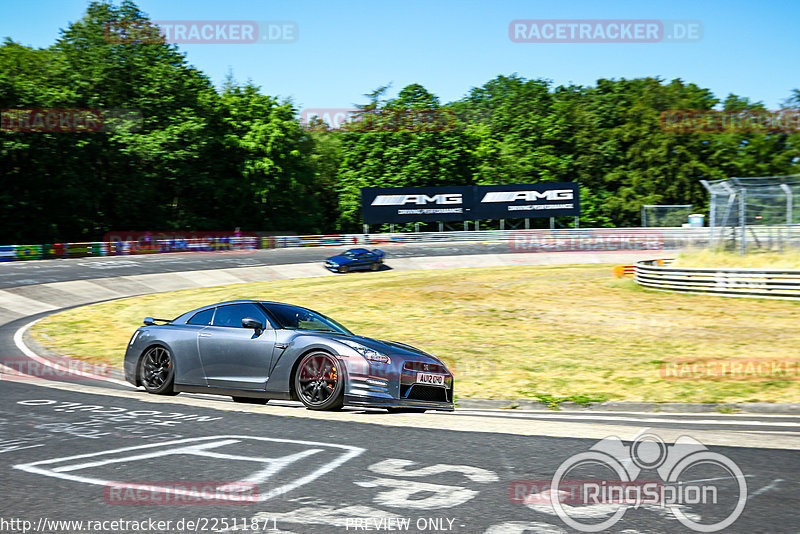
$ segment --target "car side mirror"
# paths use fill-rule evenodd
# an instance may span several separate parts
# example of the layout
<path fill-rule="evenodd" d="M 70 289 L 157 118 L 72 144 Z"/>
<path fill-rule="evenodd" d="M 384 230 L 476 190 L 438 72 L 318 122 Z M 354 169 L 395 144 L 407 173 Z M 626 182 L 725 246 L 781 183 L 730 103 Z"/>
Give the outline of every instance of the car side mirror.
<path fill-rule="evenodd" d="M 155 322 L 153 318 L 151 317 L 145 317 L 143 321 L 144 325 L 149 326 L 155 325 Z"/>
<path fill-rule="evenodd" d="M 255 330 L 258 336 L 263 330 L 264 325 L 259 321 L 251 317 L 247 317 L 242 319 L 242 326 L 245 328 L 250 328 Z"/>

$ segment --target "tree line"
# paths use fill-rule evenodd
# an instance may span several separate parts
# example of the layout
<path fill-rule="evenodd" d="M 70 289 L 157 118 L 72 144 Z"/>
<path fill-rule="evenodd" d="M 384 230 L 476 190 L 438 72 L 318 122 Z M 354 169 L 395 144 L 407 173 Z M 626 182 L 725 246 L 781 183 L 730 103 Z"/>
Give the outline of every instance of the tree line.
<path fill-rule="evenodd" d="M 296 104 L 260 93 L 260 87 L 228 78 L 219 89 L 189 62 L 177 46 L 154 39 L 130 40 L 108 39 L 108 25 L 148 25 L 148 18 L 131 0 L 120 3 L 92 2 L 83 18 L 69 25 L 51 47 L 36 50 L 6 38 L 0 49 L 0 109 L 134 109 L 139 117 L 134 125 L 121 121 L 110 131 L 72 133 L 14 130 L 6 115 L 0 137 L 0 241 L 5 244 L 97 240 L 110 230 L 221 230 L 239 227 L 242 231 L 347 232 L 360 230 L 360 188 L 370 186 L 424 186 L 577 181 L 581 184 L 582 226 L 637 226 L 642 204 L 694 204 L 702 213 L 708 198 L 699 181 L 738 176 L 782 175 L 800 172 L 800 131 L 699 133 L 670 131 L 663 127 L 662 113 L 668 110 L 764 110 L 763 104 L 732 94 L 721 100 L 709 90 L 685 81 L 651 78 L 598 80 L 594 86 L 557 86 L 546 80 L 503 74 L 470 91 L 458 101 L 446 103 L 417 83 L 402 88 L 396 98 L 386 98 L 387 86 L 369 92 L 358 108 L 360 119 L 337 129 L 319 119 L 301 125 Z M 794 90 L 783 105 L 787 109 L 800 109 L 800 90 Z"/>

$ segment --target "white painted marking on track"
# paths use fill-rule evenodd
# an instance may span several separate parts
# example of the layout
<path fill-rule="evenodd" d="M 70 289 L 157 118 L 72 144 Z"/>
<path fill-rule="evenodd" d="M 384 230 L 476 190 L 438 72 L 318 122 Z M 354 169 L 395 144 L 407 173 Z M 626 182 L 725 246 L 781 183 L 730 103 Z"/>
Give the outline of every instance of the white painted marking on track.
<path fill-rule="evenodd" d="M 396 459 L 390 458 L 369 466 L 369 470 L 383 475 L 401 477 L 429 477 L 443 473 L 450 472 L 457 472 L 462 474 L 467 478 L 473 481 L 483 483 L 499 481 L 497 474 L 489 470 L 472 466 L 464 465 L 459 465 L 439 464 L 410 470 L 404 469 L 417 464 L 416 462 L 403 459 Z"/>
<path fill-rule="evenodd" d="M 24 342 L 24 333 L 40 320 L 36 320 L 29 323 L 18 329 L 15 333 L 13 337 L 14 342 L 18 349 L 29 358 L 41 364 L 54 369 L 62 373 L 67 373 L 67 376 L 77 375 L 83 377 L 116 384 L 128 387 L 128 388 L 135 389 L 133 385 L 127 382 L 82 371 L 75 369 L 69 369 L 48 360 L 38 355 L 28 347 Z"/>
<path fill-rule="evenodd" d="M 406 509 L 426 510 L 444 508 L 451 508 L 462 505 L 477 496 L 479 492 L 461 486 L 427 483 L 414 481 L 383 478 L 376 478 L 370 481 L 376 487 L 387 488 L 377 494 L 373 499 L 377 505 Z M 425 498 L 411 498 L 420 494 L 425 494 Z"/>
<path fill-rule="evenodd" d="M 259 483 L 266 480 L 277 472 L 290 465 L 326 449 L 337 449 L 342 451 L 336 458 L 326 460 L 324 464 L 306 475 L 295 478 L 292 482 L 276 487 L 255 497 L 255 501 L 262 502 L 290 491 L 311 482 L 335 469 L 351 459 L 363 453 L 365 449 L 354 446 L 285 439 L 235 435 L 222 435 L 197 438 L 189 438 L 154 444 L 142 445 L 39 461 L 31 463 L 13 465 L 14 469 L 18 469 L 26 472 L 94 485 L 119 485 L 129 488 L 184 495 L 196 498 L 203 498 L 203 493 L 193 490 L 132 482 L 114 481 L 88 476 L 83 476 L 69 473 L 96 467 L 100 467 L 114 463 L 126 463 L 173 455 L 211 456 L 206 450 L 249 441 L 279 443 L 315 447 L 309 450 L 277 458 L 234 456 L 235 461 L 247 461 L 267 465 L 256 470 L 245 479 L 249 482 Z M 76 463 L 65 463 L 96 458 L 98 460 Z M 148 449 L 158 449 L 152 452 L 146 452 Z"/>
<path fill-rule="evenodd" d="M 784 480 L 779 478 L 774 480 L 769 484 L 752 493 L 747 499 L 750 499 L 771 490 L 777 486 L 779 482 Z"/>
<path fill-rule="evenodd" d="M 53 468 L 52 471 L 58 473 L 87 469 L 88 468 L 103 466 L 114 463 L 121 463 L 167 456 L 172 455 L 191 454 L 199 456 L 203 456 L 206 449 L 214 448 L 232 444 L 239 443 L 239 440 L 228 439 L 220 441 L 174 449 L 158 450 L 154 452 L 131 456 L 122 457 L 78 464 L 69 465 Z"/>

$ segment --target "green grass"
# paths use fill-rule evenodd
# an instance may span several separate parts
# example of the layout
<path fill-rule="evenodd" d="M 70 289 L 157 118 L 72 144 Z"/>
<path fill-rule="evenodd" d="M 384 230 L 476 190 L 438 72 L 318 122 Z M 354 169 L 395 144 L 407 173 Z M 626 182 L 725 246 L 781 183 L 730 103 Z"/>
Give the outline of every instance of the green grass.
<path fill-rule="evenodd" d="M 793 380 L 664 380 L 659 371 L 667 360 L 796 359 L 800 336 L 800 303 L 679 294 L 642 290 L 629 279 L 613 279 L 611 266 L 584 265 L 580 266 L 533 266 L 378 273 L 277 281 L 171 292 L 118 300 L 71 310 L 48 317 L 35 325 L 34 336 L 41 343 L 63 354 L 120 367 L 127 341 L 144 316 L 171 318 L 200 305 L 241 298 L 276 300 L 308 306 L 335 318 L 359 334 L 406 342 L 442 357 L 456 374 L 456 392 L 459 398 L 538 399 L 555 406 L 565 401 L 588 402 L 605 400 L 707 402 L 800 402 L 800 386 Z"/>

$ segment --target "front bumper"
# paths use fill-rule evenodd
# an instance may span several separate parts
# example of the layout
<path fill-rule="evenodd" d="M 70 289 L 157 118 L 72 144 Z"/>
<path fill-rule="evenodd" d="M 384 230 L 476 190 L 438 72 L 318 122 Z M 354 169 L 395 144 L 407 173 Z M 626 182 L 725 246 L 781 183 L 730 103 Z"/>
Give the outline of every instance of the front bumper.
<path fill-rule="evenodd" d="M 413 408 L 431 410 L 454 411 L 453 376 L 445 367 L 426 361 L 403 360 L 396 355 L 389 356 L 396 359 L 391 366 L 385 367 L 381 364 L 374 363 L 363 368 L 355 368 L 351 365 L 348 371 L 348 383 L 344 398 L 345 405 L 381 408 Z M 428 371 L 446 375 L 445 385 L 429 385 L 416 382 L 417 371 Z"/>

